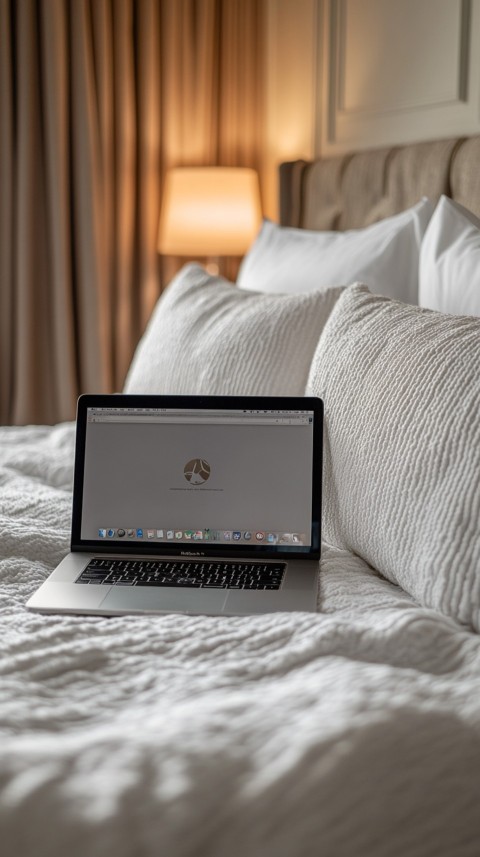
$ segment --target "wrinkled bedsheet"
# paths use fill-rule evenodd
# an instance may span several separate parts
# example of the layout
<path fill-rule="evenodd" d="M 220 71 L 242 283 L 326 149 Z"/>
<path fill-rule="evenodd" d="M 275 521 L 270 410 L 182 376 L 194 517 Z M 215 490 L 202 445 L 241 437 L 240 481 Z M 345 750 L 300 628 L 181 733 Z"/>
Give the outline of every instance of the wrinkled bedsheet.
<path fill-rule="evenodd" d="M 365 857 L 477 857 L 480 853 L 480 638 L 434 612 L 419 607 L 409 596 L 377 575 L 359 557 L 324 546 L 320 575 L 318 614 L 279 614 L 247 618 L 166 616 L 113 618 L 42 616 L 27 612 L 24 602 L 68 550 L 73 456 L 73 425 L 0 429 L 0 852 L 3 857 L 133 857 L 213 855 L 219 857 L 301 857 L 314 854 Z"/>

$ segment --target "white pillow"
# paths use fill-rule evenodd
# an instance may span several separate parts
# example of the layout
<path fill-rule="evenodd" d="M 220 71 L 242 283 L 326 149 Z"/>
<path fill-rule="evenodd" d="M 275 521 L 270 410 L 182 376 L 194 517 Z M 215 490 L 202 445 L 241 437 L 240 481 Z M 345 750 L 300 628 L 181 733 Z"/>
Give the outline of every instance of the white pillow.
<path fill-rule="evenodd" d="M 424 237 L 420 253 L 419 286 L 419 305 L 447 313 L 480 316 L 480 220 L 464 207 L 443 195 L 439 201 Z"/>
<path fill-rule="evenodd" d="M 418 303 L 418 271 L 420 244 L 434 207 L 425 197 L 414 207 L 365 228 L 339 232 L 320 232 L 281 227 L 269 221 L 265 221 L 254 244 L 242 262 L 237 282 L 241 288 L 267 292 L 281 292 L 292 294 L 322 289 L 333 284 L 347 285 L 359 280 L 367 283 L 372 291 L 412 303 Z"/>
<path fill-rule="evenodd" d="M 334 288 L 322 293 L 295 296 L 259 294 L 243 291 L 220 277 L 211 277 L 199 264 L 189 264 L 183 268 L 160 298 L 134 356 L 124 387 L 125 393 L 256 395 L 304 395 L 310 365 L 321 331 L 342 289 Z"/>
<path fill-rule="evenodd" d="M 426 606 L 433 607 L 480 632 L 480 319 L 445 315 L 372 295 L 364 285 L 347 288 L 336 304 L 322 335 L 312 363 L 307 392 L 325 399 L 324 539 L 354 552 Z"/>

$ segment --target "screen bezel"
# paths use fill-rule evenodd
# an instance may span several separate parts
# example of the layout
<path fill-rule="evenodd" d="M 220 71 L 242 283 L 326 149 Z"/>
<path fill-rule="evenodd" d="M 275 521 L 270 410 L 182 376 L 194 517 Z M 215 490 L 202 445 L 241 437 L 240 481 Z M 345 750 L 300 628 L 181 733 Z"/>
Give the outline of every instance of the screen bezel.
<path fill-rule="evenodd" d="M 99 554 L 149 556 L 209 556 L 275 558 L 294 558 L 315 559 L 320 557 L 323 447 L 323 401 L 317 397 L 211 396 L 181 396 L 118 394 L 84 394 L 78 399 L 72 518 L 71 549 L 75 551 L 87 551 Z M 81 539 L 81 519 L 84 484 L 84 469 L 88 408 L 189 408 L 241 410 L 312 410 L 314 415 L 313 425 L 312 474 L 312 542 L 310 546 L 283 546 L 261 545 L 241 546 L 209 543 L 206 549 L 177 544 L 171 542 L 133 543 L 122 542 L 120 551 L 118 543 Z"/>

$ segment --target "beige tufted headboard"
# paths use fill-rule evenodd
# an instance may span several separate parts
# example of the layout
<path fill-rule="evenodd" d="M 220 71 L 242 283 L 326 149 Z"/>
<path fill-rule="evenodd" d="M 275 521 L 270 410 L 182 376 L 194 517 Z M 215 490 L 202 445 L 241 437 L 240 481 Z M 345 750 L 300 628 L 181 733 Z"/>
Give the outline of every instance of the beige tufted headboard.
<path fill-rule="evenodd" d="M 280 168 L 280 224 L 310 229 L 345 229 L 361 227 L 414 205 L 423 196 L 428 196 L 434 204 L 442 194 L 447 194 L 480 217 L 480 136 L 468 138 L 457 138 L 371 150 L 308 162 L 296 161 L 282 164 Z"/>

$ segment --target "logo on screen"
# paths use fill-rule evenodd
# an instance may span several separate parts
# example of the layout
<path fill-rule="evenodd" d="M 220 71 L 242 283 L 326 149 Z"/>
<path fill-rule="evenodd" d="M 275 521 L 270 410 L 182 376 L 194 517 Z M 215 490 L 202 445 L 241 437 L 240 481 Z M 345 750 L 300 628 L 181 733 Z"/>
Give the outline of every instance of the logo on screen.
<path fill-rule="evenodd" d="M 209 463 L 203 459 L 197 458 L 189 461 L 184 468 L 184 475 L 187 481 L 194 485 L 200 485 L 207 481 L 210 476 L 211 469 Z"/>

